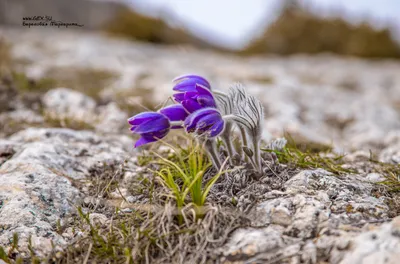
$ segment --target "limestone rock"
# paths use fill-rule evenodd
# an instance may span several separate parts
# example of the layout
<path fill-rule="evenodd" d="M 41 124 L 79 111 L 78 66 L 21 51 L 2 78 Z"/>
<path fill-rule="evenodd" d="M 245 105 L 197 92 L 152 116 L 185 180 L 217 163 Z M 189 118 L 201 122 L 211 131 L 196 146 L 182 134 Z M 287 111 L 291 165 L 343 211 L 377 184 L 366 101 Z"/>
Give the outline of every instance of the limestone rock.
<path fill-rule="evenodd" d="M 91 177 L 93 170 L 98 170 L 107 166 L 123 164 L 132 155 L 132 140 L 123 136 L 102 138 L 89 131 L 76 131 L 68 129 L 60 129 L 30 128 L 14 135 L 7 140 L 0 140 L 0 152 L 8 154 L 7 158 L 1 166 L 0 171 L 2 185 L 0 187 L 0 224 L 3 229 L 0 233 L 0 245 L 8 245 L 13 233 L 19 233 L 22 249 L 26 250 L 28 237 L 32 234 L 33 242 L 38 254 L 43 256 L 51 250 L 50 240 L 57 246 L 66 245 L 67 240 L 56 232 L 56 224 L 58 220 L 66 219 L 81 202 L 83 198 L 81 192 L 77 187 L 80 180 Z M 135 166 L 128 161 L 125 166 Z"/>

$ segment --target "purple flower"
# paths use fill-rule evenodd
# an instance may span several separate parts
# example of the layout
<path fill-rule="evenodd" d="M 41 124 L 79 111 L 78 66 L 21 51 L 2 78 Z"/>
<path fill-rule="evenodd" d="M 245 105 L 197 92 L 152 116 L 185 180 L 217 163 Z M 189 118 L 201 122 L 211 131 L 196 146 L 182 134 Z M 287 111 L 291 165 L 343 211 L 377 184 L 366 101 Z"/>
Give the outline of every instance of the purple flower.
<path fill-rule="evenodd" d="M 166 136 L 170 129 L 170 122 L 168 118 L 164 115 L 160 113 L 154 112 L 143 112 L 128 119 L 128 123 L 131 125 L 131 129 L 130 129 L 133 133 L 138 134 L 142 137 L 135 143 L 135 148 L 143 145 L 149 143 L 154 142 Z"/>
<path fill-rule="evenodd" d="M 164 115 L 171 121 L 184 121 L 188 115 L 188 113 L 182 105 L 178 104 L 174 104 L 163 108 L 159 110 L 160 113 Z M 172 126 L 171 129 L 175 129 L 182 128 L 182 126 L 180 125 L 174 125 L 176 126 Z"/>
<path fill-rule="evenodd" d="M 195 84 L 194 87 L 195 90 L 178 93 L 173 95 L 174 100 L 182 105 L 188 112 L 192 113 L 202 108 L 209 107 L 211 107 L 216 108 L 216 104 L 213 96 L 210 90 L 206 87 L 201 84 Z"/>
<path fill-rule="evenodd" d="M 199 84 L 210 90 L 211 90 L 211 86 L 209 82 L 204 78 L 200 76 L 188 74 L 189 75 L 183 75 L 178 77 L 173 80 L 174 83 L 176 83 L 172 90 L 182 92 L 187 92 L 196 91 L 196 87 L 195 89 L 196 84 Z"/>
<path fill-rule="evenodd" d="M 208 108 L 203 108 L 194 112 L 187 117 L 184 123 L 185 128 L 188 133 L 195 133 L 199 135 L 204 135 L 205 133 L 209 137 L 215 137 L 222 133 L 224 129 L 224 120 L 223 120 L 220 112 L 216 108 L 206 107 Z"/>

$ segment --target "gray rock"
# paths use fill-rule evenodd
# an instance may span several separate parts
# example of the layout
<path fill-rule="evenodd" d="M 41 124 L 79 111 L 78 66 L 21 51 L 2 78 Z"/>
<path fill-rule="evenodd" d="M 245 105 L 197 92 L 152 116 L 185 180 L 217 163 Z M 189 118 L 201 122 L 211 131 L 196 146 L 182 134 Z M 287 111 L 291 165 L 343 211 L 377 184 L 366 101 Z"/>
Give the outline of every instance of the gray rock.
<path fill-rule="evenodd" d="M 240 261 L 244 263 L 260 263 L 284 260 L 288 262 L 281 263 L 298 263 L 302 261 L 306 263 L 317 263 L 317 259 L 330 259 L 331 263 L 339 263 L 351 247 L 354 234 L 358 235 L 362 232 L 361 227 L 371 222 L 388 220 L 389 208 L 385 202 L 385 198 L 379 199 L 374 197 L 372 191 L 374 186 L 362 177 L 355 175 L 350 175 L 346 177 L 339 177 L 321 169 L 301 171 L 285 183 L 285 191 L 273 196 L 265 196 L 266 201 L 259 202 L 249 213 L 249 218 L 252 219 L 251 227 L 238 229 L 232 236 L 220 253 L 222 261 Z"/>
<path fill-rule="evenodd" d="M 127 123 L 128 115 L 120 109 L 116 103 L 112 102 L 103 106 L 97 106 L 95 100 L 88 96 L 80 92 L 65 88 L 57 88 L 49 91 L 43 97 L 44 113 L 47 118 L 59 120 L 62 122 L 77 122 L 92 127 L 98 132 L 102 133 L 115 134 L 125 130 L 129 132 L 129 127 Z"/>
<path fill-rule="evenodd" d="M 91 124 L 96 121 L 95 116 L 96 103 L 91 97 L 87 96 L 82 93 L 65 88 L 58 88 L 48 91 L 43 97 L 43 103 L 45 114 L 49 117 L 54 119 L 58 119 L 62 120 L 69 119 L 86 123 Z"/>
<path fill-rule="evenodd" d="M 124 130 L 129 131 L 129 126 L 127 122 L 128 115 L 120 109 L 116 103 L 112 102 L 105 106 L 98 107 L 98 114 L 97 118 L 98 122 L 96 122 L 95 129 L 100 132 L 105 133 L 117 133 Z"/>
<path fill-rule="evenodd" d="M 384 178 L 381 174 L 377 173 L 370 173 L 366 176 L 366 180 L 370 181 L 371 182 L 376 183 L 381 182 L 385 180 L 385 176 Z"/>
<path fill-rule="evenodd" d="M 0 234 L 0 246 L 8 245 L 13 233 L 19 233 L 21 250 L 27 250 L 27 238 L 32 235 L 32 242 L 38 255 L 43 256 L 51 250 L 51 240 L 57 246 L 65 246 L 68 240 L 56 232 L 56 224 L 58 220 L 66 219 L 82 201 L 83 197 L 77 186 L 80 180 L 90 178 L 94 170 L 98 170 L 107 166 L 124 164 L 134 170 L 134 165 L 129 161 L 133 142 L 125 136 L 102 138 L 89 131 L 76 131 L 68 129 L 50 129 L 30 128 L 14 135 L 6 141 L 0 141 L 3 150 L 10 148 L 10 157 L 1 165 L 0 172 L 2 184 L 0 188 L 0 225 L 4 228 Z"/>
<path fill-rule="evenodd" d="M 394 264 L 399 262 L 400 252 L 400 217 L 397 217 L 389 223 L 385 224 L 380 227 L 371 228 L 371 230 L 363 233 L 354 238 L 351 242 L 351 245 L 349 249 L 344 255 L 343 260 L 339 263 L 344 264 L 353 264 L 357 263 L 368 264 L 381 264 L 386 263 Z"/>
<path fill-rule="evenodd" d="M 400 162 L 400 144 L 398 143 L 394 145 L 390 145 L 381 152 L 379 156 L 379 160 L 383 162 L 394 164 L 399 164 Z"/>

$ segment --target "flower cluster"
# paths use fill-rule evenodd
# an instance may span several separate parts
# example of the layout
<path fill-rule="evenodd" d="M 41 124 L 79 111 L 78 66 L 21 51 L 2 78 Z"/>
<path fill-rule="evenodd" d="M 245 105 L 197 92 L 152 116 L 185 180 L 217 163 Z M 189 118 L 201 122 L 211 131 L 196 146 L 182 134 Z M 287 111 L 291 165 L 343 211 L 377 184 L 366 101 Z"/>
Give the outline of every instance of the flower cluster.
<path fill-rule="evenodd" d="M 257 171 L 261 172 L 260 143 L 262 130 L 263 112 L 263 108 L 261 104 L 255 97 L 249 95 L 241 84 L 236 84 L 231 87 L 228 93 L 213 90 L 209 82 L 203 77 L 196 75 L 184 75 L 174 79 L 173 93 L 173 98 L 176 104 L 170 105 L 161 109 L 156 112 L 143 112 L 128 119 L 132 132 L 140 135 L 140 139 L 136 142 L 135 147 L 138 147 L 148 143 L 154 142 L 165 137 L 171 129 L 185 129 L 186 132 L 193 135 L 199 140 L 204 141 L 204 145 L 208 152 L 210 157 L 217 168 L 221 166 L 215 140 L 218 136 L 222 139 L 231 158 L 235 155 L 241 155 L 245 160 L 250 161 L 253 166 Z M 232 140 L 232 136 L 236 127 L 240 130 L 242 141 L 242 147 L 237 150 L 233 147 Z"/>

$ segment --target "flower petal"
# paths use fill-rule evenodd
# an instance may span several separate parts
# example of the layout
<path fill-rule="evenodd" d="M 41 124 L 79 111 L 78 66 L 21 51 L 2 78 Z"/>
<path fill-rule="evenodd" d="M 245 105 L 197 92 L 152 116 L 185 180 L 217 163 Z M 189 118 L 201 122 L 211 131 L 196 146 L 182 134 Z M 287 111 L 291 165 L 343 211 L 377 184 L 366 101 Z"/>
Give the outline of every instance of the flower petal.
<path fill-rule="evenodd" d="M 147 134 L 142 134 L 142 136 L 151 137 L 153 137 L 157 139 L 161 139 L 167 135 L 170 129 L 169 127 L 167 128 L 165 128 L 165 129 L 154 132 L 146 133 Z"/>
<path fill-rule="evenodd" d="M 185 93 L 175 93 L 177 94 L 173 94 L 173 97 L 176 102 L 181 103 L 185 98 Z"/>
<path fill-rule="evenodd" d="M 197 121 L 196 128 L 202 130 L 207 129 L 207 127 L 209 127 L 220 121 L 221 117 L 222 116 L 218 113 L 212 113 L 202 117 Z"/>
<path fill-rule="evenodd" d="M 213 95 L 209 89 L 205 86 L 199 83 L 196 83 L 195 86 L 197 92 L 202 95 L 207 95 L 211 97 L 213 97 Z"/>
<path fill-rule="evenodd" d="M 167 128 L 162 130 L 154 132 L 141 134 L 141 138 L 135 143 L 135 148 L 143 145 L 146 144 L 157 141 L 160 139 L 164 138 L 168 133 L 169 132 L 169 128 Z"/>
<path fill-rule="evenodd" d="M 189 132 L 189 133 L 194 131 L 199 120 L 203 117 L 210 114 L 218 113 L 218 110 L 214 108 L 203 108 L 201 109 L 196 111 L 191 114 L 185 119 L 184 123 L 184 127 L 185 127 L 187 132 Z"/>
<path fill-rule="evenodd" d="M 203 108 L 196 100 L 190 99 L 188 100 L 186 100 L 182 101 L 182 105 L 188 112 L 192 113 L 202 108 Z"/>
<path fill-rule="evenodd" d="M 210 107 L 217 108 L 214 98 L 207 95 L 200 95 L 197 97 L 197 101 L 201 106 L 206 107 Z"/>
<path fill-rule="evenodd" d="M 214 137 L 219 135 L 223 132 L 225 125 L 225 123 L 223 119 L 221 119 L 221 120 L 213 125 L 209 131 L 209 135 L 210 137 Z"/>
<path fill-rule="evenodd" d="M 173 88 L 174 91 L 182 91 L 180 92 L 187 91 L 196 91 L 196 84 L 200 84 L 207 88 L 205 89 L 210 89 L 209 83 L 202 78 L 197 78 L 193 77 L 193 78 L 184 79 L 176 84 Z"/>
<path fill-rule="evenodd" d="M 139 134 L 156 132 L 170 127 L 170 125 L 169 121 L 167 117 L 159 113 L 160 117 L 156 119 L 150 120 L 139 125 L 136 125 L 132 126 L 131 130 L 133 133 L 137 133 Z"/>
<path fill-rule="evenodd" d="M 136 148 L 149 143 L 157 141 L 158 140 L 153 137 L 147 137 L 143 136 L 135 143 L 134 147 Z"/>
<path fill-rule="evenodd" d="M 139 125 L 144 122 L 146 122 L 151 120 L 156 119 L 160 117 L 160 114 L 156 112 L 143 112 L 141 113 L 131 117 L 128 119 L 128 123 L 132 125 Z"/>
<path fill-rule="evenodd" d="M 173 97 L 176 102 L 180 103 L 185 100 L 192 99 L 196 99 L 198 95 L 198 92 L 196 91 L 188 91 L 190 92 L 186 92 L 178 93 L 174 94 Z"/>
<path fill-rule="evenodd" d="M 205 87 L 211 87 L 210 83 L 203 77 L 198 75 L 192 74 L 185 74 L 187 75 L 182 75 L 177 77 L 172 81 L 174 82 L 178 82 L 184 79 L 192 78 L 196 78 L 201 80 L 205 83 L 206 83 Z"/>
<path fill-rule="evenodd" d="M 159 110 L 160 113 L 165 115 L 171 121 L 183 121 L 188 115 L 187 111 L 185 109 L 182 105 L 178 104 L 174 104 L 176 105 L 171 105 L 163 108 Z"/>

